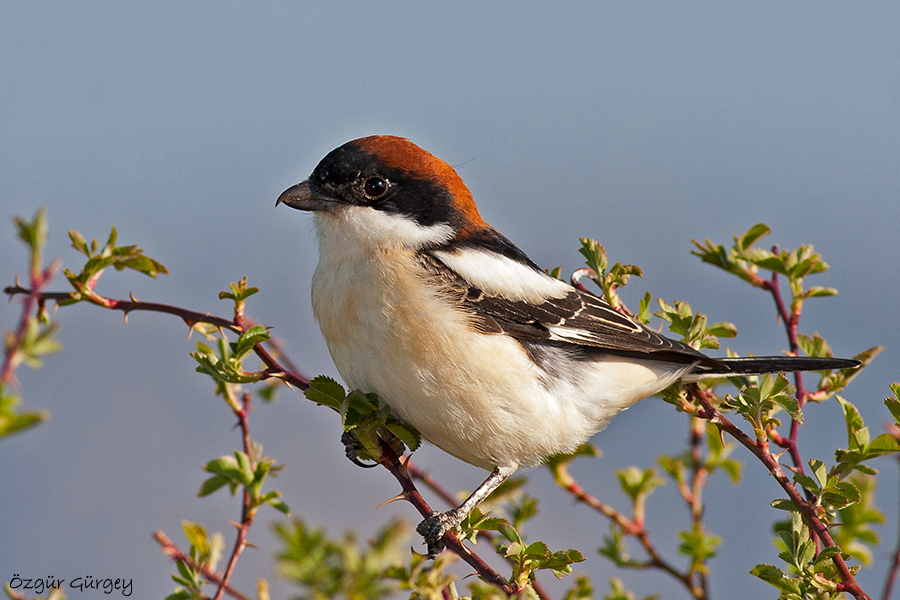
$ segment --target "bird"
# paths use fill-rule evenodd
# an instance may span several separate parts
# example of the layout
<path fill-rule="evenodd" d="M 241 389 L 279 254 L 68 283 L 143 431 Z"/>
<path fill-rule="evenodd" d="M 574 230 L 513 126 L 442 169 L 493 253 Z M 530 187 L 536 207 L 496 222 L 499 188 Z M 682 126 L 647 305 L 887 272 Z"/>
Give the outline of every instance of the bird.
<path fill-rule="evenodd" d="M 349 388 L 376 393 L 391 411 L 418 430 L 424 439 L 459 459 L 491 473 L 456 509 L 433 513 L 417 527 L 432 556 L 443 548 L 442 538 L 519 468 L 536 466 L 550 456 L 575 450 L 620 411 L 677 383 L 749 374 L 854 368 L 860 363 L 850 359 L 784 356 L 716 359 L 657 332 L 614 308 L 602 298 L 550 276 L 481 216 L 469 189 L 452 166 L 406 139 L 398 136 L 378 135 L 354 139 L 329 152 L 306 179 L 282 192 L 275 204 L 311 212 L 318 244 L 318 263 L 312 276 L 311 297 L 313 312 L 337 370 Z"/>

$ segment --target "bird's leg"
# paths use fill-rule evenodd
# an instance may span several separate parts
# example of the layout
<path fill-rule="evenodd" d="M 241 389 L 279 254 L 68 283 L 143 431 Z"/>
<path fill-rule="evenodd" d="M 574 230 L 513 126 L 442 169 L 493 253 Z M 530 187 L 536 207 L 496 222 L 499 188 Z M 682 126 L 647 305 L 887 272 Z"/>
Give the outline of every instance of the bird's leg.
<path fill-rule="evenodd" d="M 497 466 L 488 477 L 459 507 L 442 513 L 434 512 L 417 526 L 416 530 L 424 539 L 427 545 L 429 557 L 433 557 L 442 550 L 444 546 L 442 538 L 445 533 L 454 529 L 482 502 L 517 469 L 517 465 L 512 466 Z"/>

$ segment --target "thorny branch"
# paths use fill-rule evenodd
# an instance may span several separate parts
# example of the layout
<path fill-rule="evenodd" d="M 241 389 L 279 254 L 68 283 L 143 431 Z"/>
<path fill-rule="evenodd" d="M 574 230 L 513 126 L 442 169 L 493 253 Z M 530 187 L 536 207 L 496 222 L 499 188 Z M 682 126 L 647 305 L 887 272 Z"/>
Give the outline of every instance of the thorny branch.
<path fill-rule="evenodd" d="M 408 459 L 405 462 L 407 471 L 411 478 L 417 479 L 423 483 L 440 497 L 448 506 L 453 507 L 457 506 L 458 502 L 447 490 L 433 479 L 430 474 L 423 470 Z M 542 600 L 549 600 L 551 596 L 536 579 L 532 583 L 532 588 L 537 595 Z M 478 530 L 477 536 L 490 542 L 494 537 L 491 532 L 484 530 Z M 508 562 L 513 562 L 509 558 Z"/>
<path fill-rule="evenodd" d="M 423 498 L 410 477 L 406 466 L 391 445 L 382 440 L 380 463 L 391 472 L 400 484 L 403 490 L 403 498 L 409 501 L 423 517 L 429 517 L 433 511 Z M 464 546 L 453 532 L 447 532 L 442 539 L 446 547 L 454 552 L 463 560 L 475 569 L 482 578 L 495 585 L 508 594 L 518 592 L 507 584 L 505 580 L 477 555 Z"/>
<path fill-rule="evenodd" d="M 139 301 L 132 296 L 129 300 L 110 299 L 97 295 L 96 299 L 90 298 L 91 302 L 105 308 L 122 311 L 126 316 L 133 311 L 146 311 L 168 314 L 180 317 L 191 329 L 202 322 L 239 334 L 249 329 L 241 313 L 232 320 L 171 305 Z M 383 443 L 382 463 L 400 483 L 406 497 L 425 518 L 431 514 L 431 509 L 421 496 L 396 452 L 388 444 Z M 482 559 L 463 545 L 454 533 L 447 533 L 444 537 L 445 545 L 476 570 L 480 576 L 509 594 L 516 593 L 505 580 Z M 260 343 L 254 347 L 254 352 L 266 366 L 265 376 L 280 379 L 303 390 L 309 388 L 309 378 L 293 369 L 286 369 Z M 68 300 L 73 296 L 66 292 L 42 292 L 38 289 L 28 289 L 17 285 L 5 287 L 4 292 L 10 296 L 25 295 L 37 302 Z M 245 543 L 246 531 L 243 540 L 240 534 L 235 544 L 235 550 L 238 555 Z M 171 547 L 178 550 L 166 539 L 164 551 Z M 236 558 L 234 551 L 228 568 L 234 569 L 232 564 Z M 221 597 L 221 588 L 232 593 L 227 586 L 222 585 L 217 599 Z M 216 576 L 213 582 L 220 583 L 224 580 Z M 247 496 L 245 492 L 244 506 L 246 511 Z M 244 518 L 239 532 L 244 530 Z"/>
<path fill-rule="evenodd" d="M 776 305 L 779 317 L 784 324 L 788 340 L 790 352 L 795 355 L 799 353 L 798 331 L 800 314 L 799 310 L 788 311 L 781 293 L 779 275 L 773 272 L 771 279 L 767 280 L 759 278 L 759 287 L 770 292 Z M 800 423 L 792 419 L 789 436 L 785 438 L 773 432 L 772 438 L 774 442 L 788 451 L 794 466 L 801 474 L 805 473 L 802 458 L 799 453 L 798 438 Z M 794 373 L 797 400 L 801 409 L 805 404 L 809 395 L 804 386 L 802 373 L 798 371 Z M 772 250 L 777 253 L 777 247 Z"/>
<path fill-rule="evenodd" d="M 663 558 L 652 542 L 642 520 L 633 520 L 611 506 L 605 503 L 585 490 L 575 479 L 570 476 L 562 487 L 571 494 L 576 500 L 584 503 L 605 516 L 616 524 L 624 534 L 635 537 L 650 559 L 635 566 L 643 568 L 655 568 L 667 573 L 681 583 L 695 598 L 700 599 L 707 597 L 705 590 L 695 584 L 690 573 L 683 573 Z"/>
<path fill-rule="evenodd" d="M 692 485 L 689 496 L 684 497 L 691 512 L 692 524 L 695 530 L 702 532 L 705 528 L 703 521 L 703 512 L 702 491 L 705 486 L 709 471 L 704 462 L 702 454 L 702 445 L 704 429 L 701 421 L 695 418 L 691 418 L 691 433 L 690 437 L 691 457 Z M 703 598 L 708 597 L 708 578 L 704 570 L 696 570 L 699 580 L 699 585 L 703 592 Z"/>
<path fill-rule="evenodd" d="M 755 441 L 718 411 L 712 403 L 710 395 L 694 383 L 688 386 L 689 395 L 702 406 L 702 410 L 697 411 L 696 416 L 705 419 L 730 435 L 761 461 L 796 506 L 812 531 L 828 546 L 836 546 L 826 524 L 819 519 L 813 507 L 809 505 L 784 472 L 781 466 L 769 450 L 767 437 L 763 434 Z M 831 559 L 843 580 L 838 589 L 852 595 L 858 600 L 871 600 L 858 584 L 842 556 L 839 552 Z"/>
<path fill-rule="evenodd" d="M 153 534 L 153 538 L 161 545 L 163 553 L 175 560 L 183 562 L 191 568 L 201 572 L 206 579 L 211 582 L 219 585 L 221 590 L 223 590 L 238 600 L 252 600 L 251 598 L 230 586 L 224 578 L 200 564 L 182 551 L 161 531 L 158 531 Z M 217 594 L 217 598 L 222 597 Z"/>
<path fill-rule="evenodd" d="M 251 494 L 249 489 L 245 488 L 243 492 L 241 520 L 238 526 L 238 530 L 233 549 L 215 596 L 213 600 L 221 600 L 239 559 L 247 544 L 246 540 L 250 527 L 253 522 L 255 515 L 251 509 Z M 235 414 L 238 418 L 238 422 L 242 435 L 242 446 L 245 454 L 252 457 L 252 452 L 249 425 L 249 412 L 251 408 L 251 394 L 245 393 L 242 399 L 240 411 L 236 409 Z"/>
<path fill-rule="evenodd" d="M 15 354 L 14 349 L 20 347 L 26 333 L 30 316 L 37 305 L 38 311 L 42 310 L 48 294 L 41 291 L 54 276 L 60 265 L 60 261 L 54 261 L 46 269 L 34 268 L 30 275 L 32 289 L 21 288 L 18 284 L 7 287 L 4 291 L 12 298 L 15 294 L 9 290 L 15 289 L 18 293 L 26 295 L 23 305 L 20 320 L 15 332 L 12 342 L 7 349 L 0 374 L 0 382 L 11 383 L 15 380 L 13 374 L 15 370 L 14 358 Z"/>
<path fill-rule="evenodd" d="M 88 300 L 107 309 L 122 311 L 126 317 L 133 311 L 141 311 L 168 314 L 179 317 L 192 329 L 199 324 L 204 323 L 240 334 L 245 333 L 248 327 L 233 320 L 166 304 L 140 301 L 131 296 L 129 300 L 102 298 L 103 302 Z M 285 370 L 262 345 L 256 345 L 254 351 L 267 368 L 266 376 L 279 378 L 301 389 L 308 388 L 309 378 L 295 370 Z M 73 296 L 67 292 L 40 292 L 16 285 L 7 287 L 3 290 L 8 296 L 23 295 L 35 295 L 40 302 L 68 300 Z"/>

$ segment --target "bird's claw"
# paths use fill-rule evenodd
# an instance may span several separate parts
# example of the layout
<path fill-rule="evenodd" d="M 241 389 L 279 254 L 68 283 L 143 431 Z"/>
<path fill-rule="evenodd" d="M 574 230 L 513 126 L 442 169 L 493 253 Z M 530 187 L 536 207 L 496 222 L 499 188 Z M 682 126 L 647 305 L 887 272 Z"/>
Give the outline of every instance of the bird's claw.
<path fill-rule="evenodd" d="M 417 526 L 416 531 L 422 535 L 427 546 L 427 557 L 433 558 L 444 549 L 443 537 L 445 533 L 457 528 L 461 522 L 463 518 L 456 509 L 442 513 L 440 512 L 432 512 L 430 516 L 424 520 Z"/>
<path fill-rule="evenodd" d="M 364 448 L 354 433 L 350 431 L 347 431 L 342 434 L 341 439 L 342 444 L 345 446 L 345 454 L 349 460 L 359 467 L 366 468 L 372 468 L 378 465 L 378 463 L 363 463 L 359 455 L 359 451 L 364 449 Z"/>

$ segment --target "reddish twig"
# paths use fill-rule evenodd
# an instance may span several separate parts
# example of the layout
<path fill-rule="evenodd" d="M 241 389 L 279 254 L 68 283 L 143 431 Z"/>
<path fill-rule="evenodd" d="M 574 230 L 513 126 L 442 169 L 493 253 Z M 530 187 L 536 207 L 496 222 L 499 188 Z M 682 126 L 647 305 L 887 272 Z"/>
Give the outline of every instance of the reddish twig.
<path fill-rule="evenodd" d="M 255 511 L 251 511 L 251 493 L 246 487 L 243 491 L 241 521 L 237 528 L 237 534 L 231 555 L 222 576 L 222 580 L 213 600 L 221 600 L 241 554 L 247 545 L 246 539 L 255 516 Z M 242 434 L 243 450 L 248 456 L 252 456 L 251 440 L 249 429 L 249 416 L 252 396 L 248 393 L 244 393 L 240 410 L 235 411 Z"/>
<path fill-rule="evenodd" d="M 780 280 L 778 274 L 774 271 L 770 280 L 760 279 L 758 286 L 770 293 L 775 303 L 779 318 L 783 322 L 789 345 L 789 351 L 796 356 L 799 352 L 799 344 L 798 337 L 800 310 L 789 311 L 785 303 L 780 290 Z M 801 474 L 805 472 L 798 445 L 798 437 L 800 424 L 797 420 L 792 420 L 788 437 L 783 437 L 779 435 L 770 436 L 776 444 L 788 451 L 794 466 Z M 805 404 L 809 395 L 803 384 L 803 377 L 801 372 L 795 372 L 794 375 L 797 399 L 801 410 Z M 773 252 L 777 253 L 778 249 L 774 247 Z"/>
<path fill-rule="evenodd" d="M 211 582 L 219 585 L 231 596 L 239 600 L 253 600 L 229 585 L 218 575 L 203 565 L 200 564 L 182 551 L 161 531 L 158 531 L 153 534 L 153 538 L 162 546 L 162 552 L 177 561 L 181 561 L 192 569 L 200 571 L 207 580 Z"/>
<path fill-rule="evenodd" d="M 17 349 L 21 346 L 28 327 L 29 318 L 35 306 L 42 307 L 45 294 L 41 291 L 51 280 L 60 266 L 60 261 L 54 261 L 45 269 L 35 268 L 30 272 L 31 289 L 27 290 L 18 286 L 18 278 L 15 286 L 6 287 L 5 292 L 11 296 L 15 295 L 8 291 L 14 287 L 27 295 L 23 303 L 21 317 L 11 344 L 7 346 L 2 367 L 0 371 L 0 381 L 9 384 L 15 381 L 13 374 L 15 370 L 14 359 Z"/>
<path fill-rule="evenodd" d="M 458 506 L 458 502 L 454 496 L 442 486 L 435 481 L 431 475 L 408 460 L 405 462 L 407 470 L 412 478 L 420 480 L 430 489 L 440 497 L 450 508 Z M 538 581 L 534 580 L 532 583 L 532 588 L 539 598 L 543 600 L 548 600 L 552 597 L 549 594 Z M 491 532 L 484 530 L 478 530 L 477 536 L 487 541 L 492 541 L 494 537 Z M 507 560 L 512 563 L 512 558 Z"/>
<path fill-rule="evenodd" d="M 387 443 L 382 441 L 380 462 L 399 482 L 404 493 L 404 498 L 410 502 L 423 517 L 429 517 L 433 511 L 423 498 L 410 477 L 406 468 L 393 448 Z M 475 569 L 482 578 L 501 589 L 505 594 L 512 594 L 518 592 L 509 586 L 507 582 L 482 559 L 463 545 L 453 532 L 447 532 L 442 539 L 446 547 Z"/>
<path fill-rule="evenodd" d="M 167 314 L 179 317 L 191 328 L 201 323 L 207 324 L 239 334 L 245 333 L 247 327 L 232 320 L 206 313 L 202 313 L 166 304 L 140 301 L 131 296 L 130 300 L 111 299 L 98 296 L 88 301 L 104 308 L 122 311 L 126 317 L 133 311 L 143 311 Z M 309 385 L 309 378 L 293 370 L 287 370 L 278 363 L 262 345 L 256 345 L 254 351 L 267 368 L 263 376 L 279 378 L 301 389 L 307 389 Z M 6 287 L 4 291 L 8 296 L 25 295 L 36 297 L 39 302 L 69 300 L 73 296 L 67 292 L 44 292 L 15 285 Z"/>
<path fill-rule="evenodd" d="M 139 301 L 132 296 L 129 300 L 117 300 L 96 296 L 89 299 L 92 303 L 105 308 L 123 311 L 126 316 L 133 311 L 147 311 L 174 315 L 182 319 L 191 328 L 200 323 L 205 323 L 240 334 L 246 331 L 243 315 L 239 314 L 232 320 L 171 305 Z M 393 449 L 384 444 L 385 448 L 382 454 L 382 463 L 400 483 L 409 500 L 423 516 L 428 517 L 432 511 L 416 489 Z M 501 588 L 506 593 L 511 594 L 515 591 L 481 558 L 467 549 L 452 532 L 443 536 L 446 546 L 474 568 L 486 580 Z M 267 368 L 263 373 L 264 377 L 274 377 L 279 378 L 301 389 L 308 389 L 310 379 L 284 368 L 261 344 L 254 346 L 254 351 Z M 56 292 L 41 292 L 16 285 L 5 288 L 4 292 L 11 296 L 25 294 L 39 302 L 50 300 L 57 301 L 71 299 L 71 294 Z M 239 529 L 239 535 L 234 548 L 244 547 L 246 532 L 242 538 L 240 532 L 244 530 L 243 524 Z M 245 492 L 245 507 L 248 499 Z M 209 580 L 219 582 L 220 578 Z"/>
<path fill-rule="evenodd" d="M 701 420 L 691 417 L 691 433 L 690 437 L 691 457 L 692 485 L 690 497 L 685 498 L 691 513 L 692 525 L 697 531 L 702 533 L 705 529 L 703 522 L 703 515 L 704 509 L 702 499 L 702 491 L 705 486 L 709 471 L 705 464 L 702 453 L 703 436 L 705 428 Z M 700 588 L 703 592 L 703 598 L 708 598 L 708 578 L 703 569 L 695 569 L 692 564 L 690 572 L 698 575 Z"/>
<path fill-rule="evenodd" d="M 584 503 L 613 521 L 622 531 L 626 535 L 634 537 L 648 555 L 649 560 L 631 566 L 641 568 L 655 568 L 667 573 L 681 583 L 694 597 L 699 599 L 707 597 L 704 590 L 695 585 L 690 574 L 681 572 L 674 566 L 663 558 L 653 544 L 643 522 L 633 520 L 589 493 L 570 475 L 565 484 L 560 485 L 578 501 Z"/>
<path fill-rule="evenodd" d="M 891 565 L 886 576 L 884 588 L 882 596 L 882 600 L 891 600 L 893 587 L 900 571 L 900 531 L 898 531 L 898 538 L 897 545 L 892 557 Z M 896 458 L 899 464 L 900 462 L 900 456 L 896 457 Z"/>
<path fill-rule="evenodd" d="M 688 386 L 690 395 L 699 402 L 702 408 L 697 414 L 730 435 L 760 460 L 797 508 L 812 532 L 828 546 L 836 546 L 826 524 L 817 517 L 815 510 L 805 499 L 792 483 L 768 448 L 768 436 L 762 435 L 755 441 L 746 434 L 718 411 L 711 402 L 710 395 L 695 384 Z M 858 584 L 842 556 L 839 552 L 831 559 L 842 579 L 839 589 L 852 595 L 858 600 L 872 600 Z"/>

